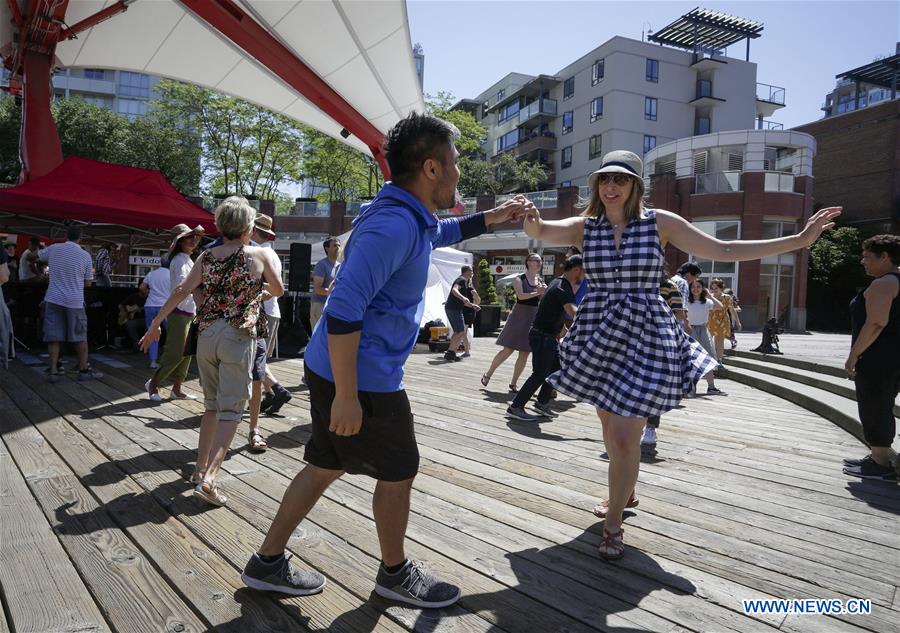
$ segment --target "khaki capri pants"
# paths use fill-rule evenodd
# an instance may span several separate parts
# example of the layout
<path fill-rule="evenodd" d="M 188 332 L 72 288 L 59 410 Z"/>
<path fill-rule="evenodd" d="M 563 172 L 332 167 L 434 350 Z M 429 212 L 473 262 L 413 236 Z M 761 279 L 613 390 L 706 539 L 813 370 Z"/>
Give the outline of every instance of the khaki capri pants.
<path fill-rule="evenodd" d="M 218 420 L 222 422 L 239 422 L 245 409 L 251 394 L 251 368 L 256 347 L 256 339 L 250 336 L 248 332 L 234 328 L 225 320 L 219 319 L 202 331 L 199 336 L 196 357 L 200 379 L 204 394 L 204 404 L 207 411 L 216 411 Z"/>

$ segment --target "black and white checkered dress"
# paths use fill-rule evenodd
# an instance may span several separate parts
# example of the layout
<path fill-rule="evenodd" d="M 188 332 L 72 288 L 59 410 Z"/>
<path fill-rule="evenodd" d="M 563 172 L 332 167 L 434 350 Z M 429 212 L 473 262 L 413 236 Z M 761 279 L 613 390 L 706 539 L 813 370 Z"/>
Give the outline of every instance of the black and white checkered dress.
<path fill-rule="evenodd" d="M 703 375 L 717 366 L 716 360 L 686 334 L 678 324 L 660 293 L 664 256 L 658 233 L 655 211 L 646 210 L 643 218 L 629 223 L 621 237 L 620 250 L 616 250 L 613 227 L 606 218 L 586 218 L 583 255 L 589 290 L 578 311 L 574 324 L 560 345 L 561 369 L 547 379 L 559 392 L 607 411 L 624 416 L 646 417 L 661 414 L 672 409 Z"/>

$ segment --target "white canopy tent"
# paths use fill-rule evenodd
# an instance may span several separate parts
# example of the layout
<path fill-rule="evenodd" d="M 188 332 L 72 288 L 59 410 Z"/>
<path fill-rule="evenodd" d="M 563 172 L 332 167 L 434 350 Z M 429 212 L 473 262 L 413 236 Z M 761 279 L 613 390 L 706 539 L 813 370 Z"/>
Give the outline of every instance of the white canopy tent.
<path fill-rule="evenodd" d="M 313 103 L 261 61 L 269 51 L 249 51 L 241 47 L 214 28 L 201 16 L 211 8 L 198 0 L 125 0 L 125 10 L 78 33 L 77 38 L 60 40 L 55 51 L 58 66 L 122 70 L 153 74 L 206 87 L 255 103 L 317 129 L 370 155 L 370 148 L 354 135 L 342 136 L 342 126 L 326 112 L 328 105 L 324 102 Z M 424 111 L 424 103 L 413 60 L 405 1 L 401 0 L 341 0 L 317 1 L 275 0 L 229 0 L 243 20 L 252 20 L 311 70 L 382 134 L 412 110 Z M 64 23 L 72 26 L 104 9 L 114 9 L 115 0 L 81 0 L 68 2 Z M 0 47 L 16 47 L 17 39 L 10 2 L 1 2 L 0 7 Z"/>
<path fill-rule="evenodd" d="M 473 254 L 447 247 L 435 249 L 432 253 L 431 264 L 424 294 L 424 301 L 423 310 L 420 321 L 420 326 L 435 319 L 440 319 L 446 323 L 447 319 L 444 310 L 444 304 L 454 281 L 459 277 L 463 265 L 473 266 Z M 324 241 L 312 244 L 311 257 L 311 268 L 325 256 Z M 338 237 L 343 245 L 347 243 L 352 231 L 348 231 Z"/>

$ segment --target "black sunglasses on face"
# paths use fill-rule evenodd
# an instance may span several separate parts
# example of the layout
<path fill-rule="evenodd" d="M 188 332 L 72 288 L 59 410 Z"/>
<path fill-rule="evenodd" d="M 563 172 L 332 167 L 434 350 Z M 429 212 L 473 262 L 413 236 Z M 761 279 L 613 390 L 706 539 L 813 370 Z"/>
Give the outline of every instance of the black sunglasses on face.
<path fill-rule="evenodd" d="M 611 180 L 615 185 L 622 186 L 626 184 L 632 177 L 626 174 L 620 173 L 601 173 L 598 178 L 599 184 L 606 184 Z"/>

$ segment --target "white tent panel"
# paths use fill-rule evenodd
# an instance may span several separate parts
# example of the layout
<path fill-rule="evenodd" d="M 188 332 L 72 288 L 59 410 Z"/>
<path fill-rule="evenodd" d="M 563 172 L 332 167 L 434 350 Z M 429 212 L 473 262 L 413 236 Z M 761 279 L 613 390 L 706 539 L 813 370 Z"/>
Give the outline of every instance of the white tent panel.
<path fill-rule="evenodd" d="M 260 105 L 315 128 L 367 153 L 368 149 L 355 135 L 343 140 L 340 127 L 328 115 L 174 0 L 137 0 L 123 12 L 58 45 L 56 55 L 63 67 L 104 68 L 150 73 L 211 88 Z M 424 103 L 413 62 L 405 2 L 401 0 L 237 0 L 241 7 L 383 133 L 412 110 L 424 111 Z M 65 23 L 72 25 L 113 4 L 114 0 L 70 0 Z M 8 2 L 0 2 L 0 46 L 16 47 Z"/>
<path fill-rule="evenodd" d="M 421 309 L 420 325 L 439 318 L 446 323 L 447 319 L 443 305 L 446 300 L 453 282 L 460 274 L 462 265 L 473 266 L 473 254 L 447 247 L 435 249 L 432 253 L 432 258 L 426 287 L 424 293 L 424 299 Z M 312 244 L 311 251 L 310 264 L 313 269 L 317 262 L 325 257 L 324 241 Z M 352 230 L 338 236 L 342 245 L 346 245 Z"/>

